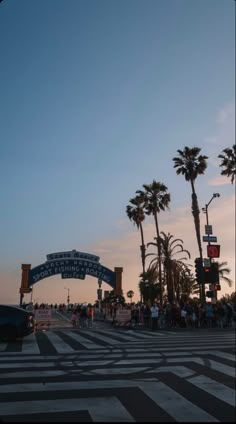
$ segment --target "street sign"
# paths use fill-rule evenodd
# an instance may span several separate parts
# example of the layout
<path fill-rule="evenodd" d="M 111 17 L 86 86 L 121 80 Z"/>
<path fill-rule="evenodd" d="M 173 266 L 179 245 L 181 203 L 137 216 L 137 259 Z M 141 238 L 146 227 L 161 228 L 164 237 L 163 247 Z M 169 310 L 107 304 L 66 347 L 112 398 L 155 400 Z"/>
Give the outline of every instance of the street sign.
<path fill-rule="evenodd" d="M 203 236 L 203 242 L 217 242 L 217 237 L 215 236 L 214 236 L 207 235 Z"/>
<path fill-rule="evenodd" d="M 207 248 L 207 254 L 209 258 L 216 258 L 220 257 L 220 245 L 208 245 Z"/>
<path fill-rule="evenodd" d="M 205 225 L 205 232 L 208 236 L 209 235 L 213 233 L 212 229 L 212 225 Z"/>

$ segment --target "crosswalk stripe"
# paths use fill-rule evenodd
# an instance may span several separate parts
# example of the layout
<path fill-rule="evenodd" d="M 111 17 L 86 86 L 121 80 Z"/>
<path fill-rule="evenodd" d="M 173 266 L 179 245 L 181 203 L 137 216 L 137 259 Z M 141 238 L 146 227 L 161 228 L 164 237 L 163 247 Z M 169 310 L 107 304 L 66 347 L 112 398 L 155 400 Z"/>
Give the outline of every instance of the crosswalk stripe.
<path fill-rule="evenodd" d="M 74 352 L 74 349 L 66 343 L 63 340 L 63 339 L 53 332 L 49 331 L 46 334 L 46 336 L 53 345 L 58 353 L 69 353 Z"/>
<path fill-rule="evenodd" d="M 101 346 L 84 337 L 76 332 L 70 331 L 69 330 L 66 334 L 73 339 L 78 342 L 82 345 L 88 349 L 93 349 L 100 348 Z"/>
<path fill-rule="evenodd" d="M 134 422 L 133 418 L 119 400 L 113 396 L 108 397 L 101 397 L 66 399 L 46 400 L 42 400 L 19 402 L 14 402 L 14 409 L 11 402 L 1 402 L 1 416 L 14 415 L 22 415 L 44 413 L 73 411 L 88 410 L 94 422 Z"/>
<path fill-rule="evenodd" d="M 207 359 L 207 361 L 201 358 L 191 358 L 191 361 L 195 362 L 206 367 L 213 369 L 221 373 L 231 377 L 235 378 L 235 368 L 229 366 L 215 361 L 210 359 Z M 181 358 L 181 361 L 183 361 L 183 358 Z"/>
<path fill-rule="evenodd" d="M 175 354 L 184 350 L 196 350 L 201 353 L 200 349 L 208 352 L 222 348 L 222 343 L 225 348 L 235 347 L 235 341 L 233 334 L 229 335 L 221 333 L 217 335 L 213 335 L 214 338 L 196 338 L 196 336 L 191 336 L 187 333 L 180 337 L 160 337 L 155 337 L 155 334 L 151 332 L 136 332 L 132 330 L 125 334 L 121 331 L 101 330 L 91 330 L 81 331 L 61 330 L 61 334 L 63 334 L 78 342 L 81 346 L 87 349 L 105 349 L 104 342 L 109 346 L 116 346 L 126 350 L 126 351 L 139 352 L 146 351 L 147 348 L 152 350 L 154 346 L 161 352 L 173 350 Z M 32 355 L 40 353 L 41 349 L 37 341 L 37 335 L 32 334 L 22 340 L 21 352 L 6 352 L 7 344 L 0 345 L 0 361 L 5 354 L 8 358 L 14 355 L 30 354 Z M 52 330 L 50 330 L 42 335 L 50 341 L 58 353 L 73 353 L 79 350 L 71 346 L 69 342 L 65 341 Z M 214 355 L 230 360 L 235 361 L 235 358 L 229 354 L 225 355 L 222 352 Z M 126 340 L 125 345 L 121 340 Z M 102 342 L 104 344 L 98 344 Z"/>
<path fill-rule="evenodd" d="M 218 422 L 220 421 L 206 412 L 188 400 L 165 384 L 159 381 L 150 383 L 146 382 L 139 385 L 145 393 L 159 406 L 165 410 L 167 410 L 169 415 L 171 415 L 176 421 L 185 422 Z"/>
<path fill-rule="evenodd" d="M 117 332 L 111 335 L 114 337 L 118 336 L 117 337 L 122 340 L 122 339 L 126 341 L 128 340 L 129 341 L 137 341 L 137 338 L 132 336 L 133 335 L 131 335 L 124 334 L 120 332 Z M 103 334 L 107 334 L 107 332 L 99 329 L 98 332 Z M 130 334 L 130 332 L 128 333 Z M 97 332 L 96 333 L 97 335 Z"/>
<path fill-rule="evenodd" d="M 153 332 L 142 330 L 142 333 L 149 336 L 152 335 L 152 337 L 157 337 L 157 338 L 161 337 L 165 337 L 168 336 L 168 333 L 157 332 Z"/>
<path fill-rule="evenodd" d="M 172 358 L 164 358 L 156 355 L 152 358 L 147 357 L 143 358 L 128 358 L 115 360 L 111 358 L 109 358 L 85 361 L 84 359 L 65 360 L 65 357 L 61 362 L 59 358 L 56 362 L 48 361 L 40 362 L 23 362 L 0 363 L 0 369 L 9 369 L 13 370 L 17 368 L 23 368 L 27 371 L 27 368 L 54 368 L 60 364 L 60 366 L 69 367 L 74 367 L 78 373 L 77 367 L 82 369 L 88 366 L 92 367 L 97 366 L 106 366 L 113 363 L 112 368 L 106 368 L 105 374 L 119 374 L 121 371 L 120 366 L 128 366 L 132 367 L 137 365 L 141 366 L 145 365 L 146 367 L 162 363 L 164 359 L 167 365 L 177 363 L 181 360 L 181 363 L 196 363 L 217 371 L 228 376 L 233 377 L 235 376 L 235 369 L 227 365 L 209 359 L 206 361 L 201 358 L 192 356 Z M 101 368 L 99 371 L 93 369 L 93 372 L 101 372 Z M 132 368 L 130 368 L 131 372 Z"/>
<path fill-rule="evenodd" d="M 236 362 L 236 355 L 232 355 L 232 354 L 226 352 L 214 351 L 206 350 L 208 351 L 197 351 L 194 353 L 199 354 L 209 354 L 225 359 L 235 362 Z"/>
<path fill-rule="evenodd" d="M 43 371 L 45 370 L 35 371 L 29 371 L 23 370 L 25 371 L 19 371 L 11 373 L 2 373 L 0 374 L 1 380 L 5 379 L 5 378 L 14 380 L 17 378 L 22 378 L 24 379 L 36 377 L 51 377 L 65 375 L 66 373 L 65 371 L 57 370 L 51 370 Z M 1 406 L 1 402 L 0 404 Z"/>
<path fill-rule="evenodd" d="M 22 344 L 22 348 L 21 352 L 23 353 L 27 353 L 34 354 L 32 353 L 39 354 L 40 352 L 40 351 L 35 334 L 32 333 L 27 337 L 23 339 Z"/>
<path fill-rule="evenodd" d="M 175 421 L 184 422 L 218 422 L 219 420 L 181 395 L 176 391 L 154 377 L 151 382 L 149 379 L 133 380 L 108 380 L 48 382 L 44 383 L 23 383 L 0 385 L 0 393 L 28 393 L 49 392 L 53 393 L 59 391 L 98 389 L 109 389 L 134 387 L 138 387 L 161 408 L 169 414 Z M 73 399 L 62 399 L 58 400 L 48 400 L 32 401 L 0 402 L 1 416 L 14 415 L 49 412 L 75 411 L 75 404 Z M 204 376 L 193 376 L 194 371 L 182 366 L 175 366 L 165 367 L 159 367 L 159 372 L 172 372 L 179 376 L 187 379 L 187 381 L 205 392 L 226 403 L 233 406 L 235 405 L 234 390 L 230 389 L 226 386 Z M 110 401 L 111 397 L 103 398 L 107 400 L 103 403 L 102 397 L 96 398 L 92 397 L 90 402 L 96 405 L 95 399 L 102 402 L 105 409 L 110 409 Z M 83 409 L 87 409 L 91 413 L 91 407 L 84 400 L 76 397 L 77 405 L 83 404 Z M 109 415 L 111 421 L 121 421 L 123 416 L 116 418 L 116 420 Z M 98 417 L 91 414 L 94 421 L 99 421 Z M 100 414 L 100 421 L 103 421 L 102 416 Z M 123 422 L 127 422 L 126 417 Z M 185 380 L 183 378 L 183 385 Z M 132 418 L 128 412 L 130 418 Z"/>
<path fill-rule="evenodd" d="M 152 334 L 147 334 L 142 331 L 142 333 L 136 332 L 132 330 L 128 332 L 132 334 L 136 336 L 135 337 L 140 339 L 141 338 L 143 339 L 144 338 L 148 340 L 149 338 L 149 340 L 152 339 Z"/>
<path fill-rule="evenodd" d="M 42 363 L 32 362 L 33 363 L 27 362 L 20 363 L 22 362 L 10 363 L 11 364 L 5 363 L 1 363 L 0 365 L 0 369 L 9 368 L 11 369 L 16 368 L 34 368 L 51 367 L 55 366 L 55 362 L 46 362 L 46 361 Z"/>
<path fill-rule="evenodd" d="M 110 336 L 108 337 L 99 333 L 96 330 L 96 334 L 93 333 L 93 336 L 94 338 L 107 343 L 111 345 L 115 345 L 120 342 L 118 342 L 118 341 L 111 338 Z"/>
<path fill-rule="evenodd" d="M 188 378 L 188 381 L 194 385 L 210 394 L 234 407 L 235 407 L 236 402 L 235 401 L 236 397 L 234 396 L 236 395 L 234 390 L 228 387 L 221 383 L 217 382 L 217 385 L 215 381 L 210 378 L 203 375 L 199 375 L 194 377 Z"/>
<path fill-rule="evenodd" d="M 7 343 L 0 343 L 0 354 L 3 350 L 4 352 L 7 347 Z"/>

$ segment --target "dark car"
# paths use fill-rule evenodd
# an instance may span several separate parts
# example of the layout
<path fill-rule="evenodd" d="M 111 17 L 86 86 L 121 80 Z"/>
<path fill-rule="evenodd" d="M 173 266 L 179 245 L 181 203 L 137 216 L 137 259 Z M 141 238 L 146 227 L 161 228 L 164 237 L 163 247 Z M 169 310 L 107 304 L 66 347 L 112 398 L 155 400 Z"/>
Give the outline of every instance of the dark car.
<path fill-rule="evenodd" d="M 34 331 L 34 316 L 32 312 L 17 307 L 5 305 L 0 305 L 0 340 L 5 341 L 10 341 L 18 339 L 16 338 L 21 338 L 26 336 L 30 334 Z"/>

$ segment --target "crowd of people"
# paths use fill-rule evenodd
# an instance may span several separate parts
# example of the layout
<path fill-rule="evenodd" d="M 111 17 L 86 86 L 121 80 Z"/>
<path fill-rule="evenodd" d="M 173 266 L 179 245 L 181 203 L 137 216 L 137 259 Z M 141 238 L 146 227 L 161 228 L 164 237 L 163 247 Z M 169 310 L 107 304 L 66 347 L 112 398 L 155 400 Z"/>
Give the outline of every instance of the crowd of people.
<path fill-rule="evenodd" d="M 152 330 L 170 328 L 217 328 L 236 327 L 236 305 L 229 302 L 218 302 L 215 304 L 208 302 L 204 305 L 195 301 L 188 300 L 185 302 L 181 302 L 180 304 L 173 302 L 171 303 L 167 302 L 162 305 L 155 303 L 151 305 L 147 303 L 142 303 L 127 305 L 126 308 L 131 308 L 131 318 L 133 325 L 141 325 L 152 328 Z M 114 306 L 110 311 L 111 317 L 115 320 L 118 306 Z"/>
<path fill-rule="evenodd" d="M 224 301 L 218 301 L 215 305 L 210 302 L 203 304 L 190 299 L 179 303 L 173 302 L 165 302 L 162 306 L 157 303 L 150 304 L 141 302 L 122 305 L 115 302 L 98 309 L 98 305 L 86 304 L 71 304 L 67 305 L 63 304 L 35 304 L 33 308 L 36 309 L 52 308 L 60 313 L 69 315 L 73 327 L 84 328 L 91 328 L 95 318 L 109 319 L 114 323 L 116 320 L 116 314 L 118 309 L 130 309 L 130 323 L 133 327 L 141 325 L 145 327 L 150 328 L 154 331 L 158 329 L 179 328 L 219 328 L 236 327 L 236 304 Z"/>

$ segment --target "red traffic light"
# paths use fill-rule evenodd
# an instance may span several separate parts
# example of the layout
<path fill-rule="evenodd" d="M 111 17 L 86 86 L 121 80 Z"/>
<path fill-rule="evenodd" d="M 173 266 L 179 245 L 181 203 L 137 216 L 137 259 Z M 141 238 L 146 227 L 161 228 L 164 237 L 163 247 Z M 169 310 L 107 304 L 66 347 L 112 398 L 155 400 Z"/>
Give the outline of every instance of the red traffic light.
<path fill-rule="evenodd" d="M 221 290 L 221 286 L 219 284 L 215 284 L 214 287 L 215 292 L 216 291 Z"/>

